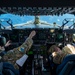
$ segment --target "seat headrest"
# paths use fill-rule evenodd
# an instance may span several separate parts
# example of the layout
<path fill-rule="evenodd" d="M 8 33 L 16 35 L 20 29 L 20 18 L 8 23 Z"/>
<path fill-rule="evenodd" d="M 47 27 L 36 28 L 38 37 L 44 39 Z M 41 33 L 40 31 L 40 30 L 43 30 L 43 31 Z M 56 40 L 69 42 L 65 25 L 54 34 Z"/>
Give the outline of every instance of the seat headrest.
<path fill-rule="evenodd" d="M 73 33 L 72 38 L 75 43 L 75 34 L 74 35 Z"/>

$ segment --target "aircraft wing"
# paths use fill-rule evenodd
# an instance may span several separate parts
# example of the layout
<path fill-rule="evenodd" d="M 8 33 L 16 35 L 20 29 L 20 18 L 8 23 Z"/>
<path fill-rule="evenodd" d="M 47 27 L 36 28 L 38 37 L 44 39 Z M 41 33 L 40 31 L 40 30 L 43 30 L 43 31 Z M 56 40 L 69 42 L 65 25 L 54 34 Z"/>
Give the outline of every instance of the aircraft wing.
<path fill-rule="evenodd" d="M 24 23 L 13 25 L 13 27 L 15 27 L 22 26 L 20 27 L 25 26 L 31 24 L 33 24 L 33 22 L 31 21 L 26 22 L 28 23 Z"/>
<path fill-rule="evenodd" d="M 40 21 L 40 24 L 42 25 L 45 24 L 43 25 L 48 25 L 53 26 L 51 24 L 45 21 Z"/>
<path fill-rule="evenodd" d="M 41 21 L 40 24 L 42 25 L 44 25 L 42 24 L 51 26 L 56 27 L 62 27 L 60 25 L 56 24 L 49 23 L 45 21 Z"/>
<path fill-rule="evenodd" d="M 20 27 L 32 24 L 34 23 L 31 21 L 29 21 L 25 23 L 17 24 L 13 25 L 13 28 Z M 8 28 L 12 28 L 9 26 L 5 27 Z"/>

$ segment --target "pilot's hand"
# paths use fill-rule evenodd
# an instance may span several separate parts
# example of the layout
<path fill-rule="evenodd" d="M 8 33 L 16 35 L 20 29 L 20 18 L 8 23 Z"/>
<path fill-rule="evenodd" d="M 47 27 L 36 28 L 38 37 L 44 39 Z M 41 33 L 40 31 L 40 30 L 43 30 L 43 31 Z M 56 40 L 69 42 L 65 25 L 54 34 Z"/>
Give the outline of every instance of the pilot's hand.
<path fill-rule="evenodd" d="M 9 40 L 5 45 L 5 47 L 9 47 L 7 46 L 11 45 L 11 40 Z"/>
<path fill-rule="evenodd" d="M 32 31 L 29 36 L 29 38 L 33 38 L 36 34 L 36 32 L 34 31 Z"/>
<path fill-rule="evenodd" d="M 56 56 L 56 52 L 53 52 L 52 55 L 54 58 Z"/>

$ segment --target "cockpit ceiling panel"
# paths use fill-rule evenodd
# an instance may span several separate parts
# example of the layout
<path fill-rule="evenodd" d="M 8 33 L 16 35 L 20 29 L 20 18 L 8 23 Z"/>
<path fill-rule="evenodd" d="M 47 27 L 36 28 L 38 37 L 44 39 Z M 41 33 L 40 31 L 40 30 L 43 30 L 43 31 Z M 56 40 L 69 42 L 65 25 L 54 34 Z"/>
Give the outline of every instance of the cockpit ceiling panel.
<path fill-rule="evenodd" d="M 0 14 L 5 14 L 3 13 L 7 14 L 5 13 L 11 13 L 17 15 L 15 14 L 20 15 L 59 15 L 57 16 L 62 15 L 66 13 L 75 14 L 75 4 L 74 0 L 0 0 Z"/>
<path fill-rule="evenodd" d="M 2 14 L 6 13 L 5 14 L 9 13 L 17 15 L 21 15 L 19 16 L 24 15 L 58 15 L 56 16 L 62 15 L 67 13 L 68 14 L 74 14 L 75 16 L 75 7 L 71 6 L 73 7 L 0 7 L 0 14 L 4 13 Z"/>

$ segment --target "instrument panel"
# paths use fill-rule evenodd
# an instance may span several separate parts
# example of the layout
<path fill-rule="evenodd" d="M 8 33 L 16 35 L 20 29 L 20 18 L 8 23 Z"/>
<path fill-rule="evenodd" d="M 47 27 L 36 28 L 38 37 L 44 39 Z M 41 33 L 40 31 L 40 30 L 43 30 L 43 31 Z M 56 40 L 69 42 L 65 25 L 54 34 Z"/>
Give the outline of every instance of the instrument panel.
<path fill-rule="evenodd" d="M 25 40 L 29 35 L 31 31 L 35 30 L 36 31 L 36 35 L 33 39 L 34 41 L 38 41 L 41 42 L 39 41 L 43 42 L 42 41 L 46 42 L 46 41 L 49 42 L 63 42 L 63 38 L 64 36 L 62 30 L 56 29 L 15 29 L 11 32 L 13 33 L 8 36 L 10 36 L 10 40 L 12 40 L 12 42 L 24 42 Z M 48 40 L 49 41 L 47 41 L 47 40 Z"/>
<path fill-rule="evenodd" d="M 65 42 L 64 41 L 64 37 L 63 30 L 62 29 L 52 28 L 43 28 L 45 29 L 41 28 L 31 28 L 33 29 L 29 28 L 25 28 L 27 29 L 16 29 L 10 30 L 10 31 L 6 33 L 7 29 L 6 31 L 2 31 L 4 32 L 0 34 L 6 38 L 8 40 L 6 41 L 11 40 L 13 45 L 16 44 L 18 44 L 18 46 L 22 44 L 26 39 L 29 35 L 31 31 L 35 30 L 36 32 L 36 34 L 33 39 L 34 43 L 34 45 L 39 45 L 37 44 L 41 45 L 52 44 L 57 44 Z"/>

